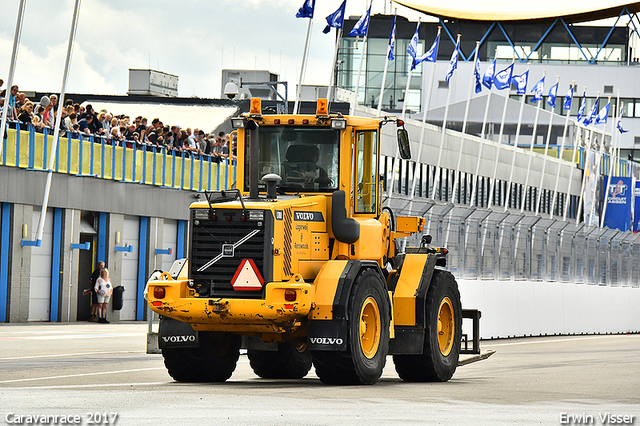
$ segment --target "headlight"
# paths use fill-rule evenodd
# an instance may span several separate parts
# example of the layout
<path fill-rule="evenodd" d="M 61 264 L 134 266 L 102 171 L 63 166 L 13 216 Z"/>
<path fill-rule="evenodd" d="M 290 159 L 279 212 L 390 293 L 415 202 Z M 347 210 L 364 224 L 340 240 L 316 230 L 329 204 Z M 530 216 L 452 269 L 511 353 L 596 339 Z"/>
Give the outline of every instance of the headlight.
<path fill-rule="evenodd" d="M 337 119 L 335 118 L 331 120 L 331 128 L 334 129 L 346 129 L 346 120 L 344 119 Z"/>
<path fill-rule="evenodd" d="M 244 128 L 245 126 L 245 119 L 243 118 L 232 118 L 231 121 L 232 127 L 235 129 Z"/>
<path fill-rule="evenodd" d="M 262 210 L 248 210 L 248 219 L 252 221 L 260 221 L 264 220 L 264 211 Z"/>

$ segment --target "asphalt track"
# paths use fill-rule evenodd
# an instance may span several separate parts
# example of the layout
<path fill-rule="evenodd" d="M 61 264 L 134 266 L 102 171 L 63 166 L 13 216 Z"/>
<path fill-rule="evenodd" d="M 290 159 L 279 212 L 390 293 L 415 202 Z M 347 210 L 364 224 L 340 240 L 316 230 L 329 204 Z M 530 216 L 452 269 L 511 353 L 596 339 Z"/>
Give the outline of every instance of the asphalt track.
<path fill-rule="evenodd" d="M 145 354 L 147 325 L 142 323 L 109 324 L 76 323 L 72 324 L 42 324 L 0 325 L 0 424 L 29 424 L 29 416 L 74 416 L 79 424 L 162 425 L 503 425 L 615 424 L 602 419 L 608 413 L 623 421 L 626 415 L 629 424 L 640 425 L 640 335 L 559 336 L 487 341 L 482 343 L 483 348 L 498 351 L 491 359 L 459 368 L 448 383 L 404 383 L 396 376 L 391 357 L 380 381 L 372 386 L 331 387 L 321 384 L 312 370 L 304 380 L 276 381 L 257 378 L 251 370 L 246 355 L 241 355 L 238 366 L 230 381 L 222 384 L 184 384 L 173 382 L 166 372 L 161 356 Z M 61 417 L 56 421 L 45 424 L 64 424 Z"/>

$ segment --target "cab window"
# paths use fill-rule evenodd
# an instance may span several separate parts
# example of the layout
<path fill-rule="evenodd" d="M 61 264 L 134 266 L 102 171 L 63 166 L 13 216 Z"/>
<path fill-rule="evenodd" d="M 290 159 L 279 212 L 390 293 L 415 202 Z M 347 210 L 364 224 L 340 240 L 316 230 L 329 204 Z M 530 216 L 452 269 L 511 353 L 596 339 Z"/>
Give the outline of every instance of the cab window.
<path fill-rule="evenodd" d="M 376 176 L 377 176 L 377 164 L 378 134 L 376 130 L 369 130 L 365 131 L 356 131 L 355 176 L 356 197 L 355 208 L 355 213 L 376 213 L 377 192 L 378 188 Z"/>

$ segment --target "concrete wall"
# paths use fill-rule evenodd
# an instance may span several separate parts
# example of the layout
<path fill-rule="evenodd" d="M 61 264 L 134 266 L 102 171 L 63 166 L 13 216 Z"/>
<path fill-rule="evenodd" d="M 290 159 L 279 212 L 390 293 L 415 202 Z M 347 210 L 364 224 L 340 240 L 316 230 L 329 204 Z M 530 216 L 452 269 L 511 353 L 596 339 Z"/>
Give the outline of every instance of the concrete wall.
<path fill-rule="evenodd" d="M 458 280 L 463 305 L 464 309 L 479 309 L 482 313 L 480 331 L 482 339 L 562 334 L 623 333 L 640 332 L 640 315 L 637 310 L 640 305 L 640 287 L 615 287 L 581 284 L 550 282 L 468 280 Z M 465 323 L 465 330 L 470 331 L 469 325 Z"/>

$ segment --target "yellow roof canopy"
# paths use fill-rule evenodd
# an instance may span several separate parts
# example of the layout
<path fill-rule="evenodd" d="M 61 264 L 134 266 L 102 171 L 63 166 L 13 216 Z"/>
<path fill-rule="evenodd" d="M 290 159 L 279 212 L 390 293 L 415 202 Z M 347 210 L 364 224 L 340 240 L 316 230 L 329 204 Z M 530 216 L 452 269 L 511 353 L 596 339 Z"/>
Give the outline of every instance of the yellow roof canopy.
<path fill-rule="evenodd" d="M 516 21 L 554 19 L 561 16 L 566 22 L 582 22 L 591 21 L 618 16 L 625 6 L 631 13 L 640 12 L 640 2 L 630 2 L 615 0 L 587 0 L 575 1 L 541 0 L 526 2 L 494 2 L 490 4 L 476 0 L 458 0 L 454 2 L 442 2 L 442 0 L 400 0 L 396 3 L 429 15 L 457 19 L 481 21 Z"/>

